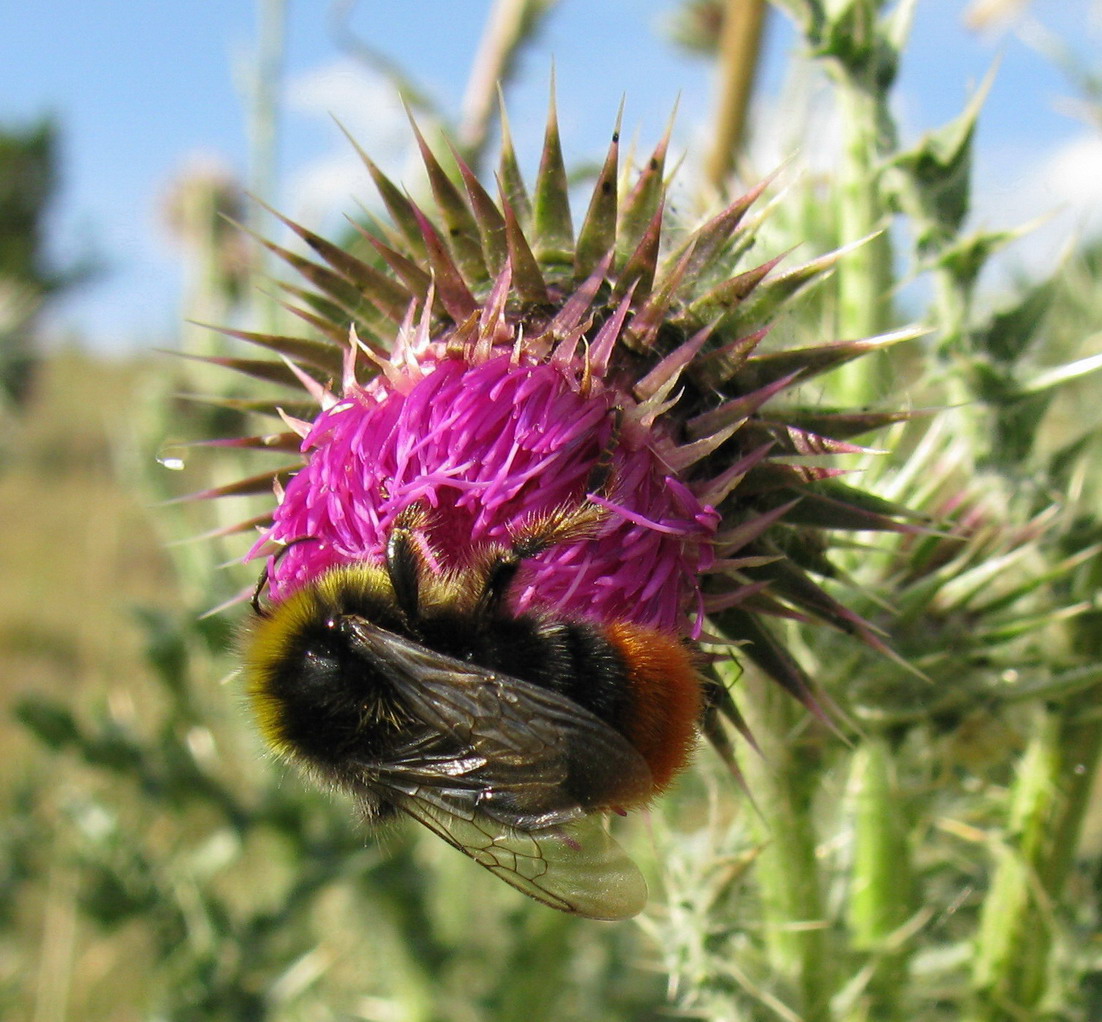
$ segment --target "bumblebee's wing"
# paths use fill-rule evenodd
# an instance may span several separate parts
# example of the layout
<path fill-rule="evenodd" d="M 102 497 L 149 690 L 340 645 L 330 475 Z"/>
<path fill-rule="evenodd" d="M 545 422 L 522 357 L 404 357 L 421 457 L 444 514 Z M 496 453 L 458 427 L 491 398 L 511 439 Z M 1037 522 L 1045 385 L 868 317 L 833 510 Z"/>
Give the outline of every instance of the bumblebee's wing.
<path fill-rule="evenodd" d="M 618 732 L 573 701 L 528 682 L 459 661 L 380 628 L 358 618 L 352 627 L 358 651 L 390 684 L 410 713 L 425 724 L 428 731 L 413 733 L 405 747 L 389 751 L 385 762 L 360 764 L 367 783 L 427 801 L 451 815 L 468 817 L 478 812 L 508 827 L 529 831 L 569 822 L 596 810 L 645 801 L 652 791 L 651 773 L 641 754 Z"/>
<path fill-rule="evenodd" d="M 387 750 L 385 759 L 358 759 L 355 764 L 361 782 L 397 804 L 396 795 L 420 800 L 442 812 L 469 822 L 482 813 L 499 825 L 528 831 L 575 821 L 590 813 L 559 781 L 561 770 L 557 761 L 539 760 L 514 768 L 458 744 L 451 736 L 423 728 L 400 745 Z"/>
<path fill-rule="evenodd" d="M 637 915 L 647 903 L 647 886 L 639 870 L 606 831 L 599 816 L 589 816 L 568 824 L 531 831 L 519 831 L 503 826 L 479 813 L 466 820 L 443 811 L 419 798 L 389 794 L 394 804 L 504 881 L 538 901 L 560 911 L 596 919 L 619 920 Z"/>

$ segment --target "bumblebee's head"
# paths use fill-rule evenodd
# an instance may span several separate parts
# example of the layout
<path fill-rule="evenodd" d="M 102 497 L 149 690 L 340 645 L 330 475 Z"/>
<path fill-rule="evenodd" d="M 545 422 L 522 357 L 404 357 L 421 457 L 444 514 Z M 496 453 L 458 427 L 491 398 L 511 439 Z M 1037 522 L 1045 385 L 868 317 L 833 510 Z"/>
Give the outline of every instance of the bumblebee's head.
<path fill-rule="evenodd" d="M 346 757 L 350 744 L 361 740 L 379 696 L 377 679 L 357 645 L 350 624 L 357 616 L 363 596 L 362 587 L 349 589 L 347 578 L 325 576 L 321 581 L 307 586 L 255 617 L 243 635 L 242 644 L 246 692 L 264 738 L 278 754 L 334 771 Z"/>

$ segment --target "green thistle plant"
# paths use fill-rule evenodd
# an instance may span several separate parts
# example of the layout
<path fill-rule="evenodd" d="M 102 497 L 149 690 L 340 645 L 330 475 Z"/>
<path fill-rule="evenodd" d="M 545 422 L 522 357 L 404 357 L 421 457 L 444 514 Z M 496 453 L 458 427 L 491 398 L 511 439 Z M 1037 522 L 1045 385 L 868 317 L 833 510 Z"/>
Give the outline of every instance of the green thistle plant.
<path fill-rule="evenodd" d="M 506 133 L 496 202 L 457 157 L 458 186 L 418 134 L 437 209 L 435 219 L 421 210 L 363 154 L 393 222 L 360 229 L 357 243 L 343 247 L 285 220 L 321 261 L 261 240 L 305 278 L 310 286 L 285 285 L 293 312 L 313 328 L 310 337 L 224 331 L 283 356 L 281 361 L 221 357 L 217 363 L 264 380 L 306 389 L 320 415 L 296 397 L 254 403 L 254 410 L 282 419 L 286 430 L 236 441 L 243 446 L 302 453 L 292 465 L 201 493 L 201 497 L 258 493 L 276 484 L 280 499 L 251 557 L 308 535 L 318 542 L 298 543 L 268 563 L 268 585 L 277 600 L 333 564 L 380 559 L 387 527 L 408 503 L 421 499 L 441 515 L 446 562 L 459 564 L 477 545 L 504 539 L 523 520 L 585 496 L 585 484 L 602 458 L 611 457 L 616 524 L 577 551 L 556 550 L 536 559 L 520 607 L 540 600 L 568 613 L 630 618 L 682 634 L 700 634 L 703 612 L 792 694 L 813 706 L 813 684 L 762 624 L 769 616 L 807 615 L 879 646 L 875 632 L 814 580 L 830 570 L 824 557 L 830 530 L 908 530 L 901 508 L 842 482 L 830 456 L 861 451 L 851 440 L 905 417 L 904 412 L 825 409 L 800 399 L 811 378 L 911 336 L 908 332 L 787 349 L 768 344 L 768 326 L 789 299 L 832 269 L 837 253 L 782 272 L 776 261 L 745 267 L 754 227 L 745 218 L 761 188 L 735 201 L 701 228 L 679 233 L 665 215 L 664 139 L 628 189 L 621 178 L 615 136 L 575 238 L 557 125 L 552 111 L 535 189 L 528 194 Z M 532 437 L 555 431 L 538 463 Z M 399 467 L 390 451 L 419 448 Z"/>
<path fill-rule="evenodd" d="M 262 730 L 278 750 L 387 806 L 398 805 L 511 883 L 554 906 L 606 918 L 633 914 L 642 898 L 603 893 L 628 881 L 562 880 L 572 856 L 556 836 L 577 811 L 637 806 L 662 791 L 687 759 L 688 727 L 694 718 L 738 774 L 719 715 L 747 729 L 722 685 L 685 679 L 664 642 L 695 642 L 715 627 L 781 687 L 820 716 L 824 713 L 815 685 L 766 622 L 788 616 L 816 620 L 885 650 L 875 631 L 815 579 L 829 574 L 829 535 L 840 530 L 910 531 L 902 509 L 842 482 L 831 456 L 861 452 L 851 439 L 906 417 L 898 411 L 823 409 L 800 399 L 809 379 L 911 336 L 906 332 L 792 348 L 767 343 L 769 325 L 787 301 L 834 265 L 836 254 L 775 274 L 779 260 L 745 266 L 754 231 L 746 216 L 762 188 L 736 200 L 700 228 L 678 232 L 665 214 L 665 138 L 630 185 L 621 179 L 617 128 L 576 237 L 553 105 L 535 187 L 529 195 L 506 131 L 496 201 L 453 151 L 456 182 L 414 127 L 437 208 L 433 218 L 361 155 L 392 220 L 359 230 L 359 246 L 339 246 L 285 219 L 317 259 L 260 239 L 310 285 L 286 285 L 290 309 L 314 328 L 309 337 L 226 331 L 283 358 L 214 360 L 247 375 L 305 390 L 316 411 L 275 401 L 260 410 L 282 417 L 285 432 L 239 440 L 240 445 L 298 452 L 298 463 L 207 491 L 199 496 L 239 495 L 274 486 L 278 502 L 248 557 L 266 557 L 263 582 L 274 620 L 258 626 L 246 654 L 247 681 Z M 347 618 L 398 631 L 445 664 L 469 663 L 570 697 L 556 713 L 594 715 L 644 760 L 651 781 L 628 781 L 635 769 L 611 743 L 603 755 L 620 779 L 556 809 L 531 794 L 594 766 L 529 762 L 532 787 L 511 788 L 480 739 L 447 756 L 447 783 L 411 764 L 420 781 L 412 796 L 381 766 L 361 776 L 329 750 L 367 739 L 368 725 L 342 724 L 329 697 L 325 742 L 298 738 L 302 675 L 317 659 L 315 629 Z M 627 876 L 609 852 L 592 851 L 580 832 L 570 838 L 594 877 Z M 624 694 L 612 696 L 588 662 L 599 655 L 622 665 Z M 391 592 L 399 617 L 372 596 L 369 609 L 345 610 L 349 588 Z M 488 796 L 431 795 L 436 783 L 451 788 L 461 784 L 528 807 L 496 811 Z M 555 524 L 590 502 L 602 515 L 583 530 Z M 419 530 L 423 553 L 402 554 L 393 537 Z M 533 835 L 532 845 L 489 834 L 501 825 Z M 452 581 L 454 596 L 434 595 L 427 573 Z M 478 709 L 497 749 L 498 711 Z M 362 564 L 385 565 L 385 576 L 351 574 Z M 494 848 L 506 841 L 509 862 L 483 845 L 483 831 Z M 454 637 L 444 615 L 468 615 Z M 520 706 L 526 732 L 539 708 Z M 422 599 L 441 623 L 418 619 Z M 552 745 L 568 750 L 575 739 L 565 731 Z M 508 589 L 493 589 L 508 559 Z"/>

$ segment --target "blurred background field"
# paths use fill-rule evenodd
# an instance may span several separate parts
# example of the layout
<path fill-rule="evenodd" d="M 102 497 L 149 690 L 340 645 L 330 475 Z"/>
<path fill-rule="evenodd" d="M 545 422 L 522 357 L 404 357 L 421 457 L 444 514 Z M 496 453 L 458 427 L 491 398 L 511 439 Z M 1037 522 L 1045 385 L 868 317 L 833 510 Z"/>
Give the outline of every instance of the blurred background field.
<path fill-rule="evenodd" d="M 707 754 L 665 806 L 626 837 L 651 877 L 656 904 L 640 922 L 616 926 L 571 920 L 526 903 L 438 842 L 400 829 L 368 840 L 347 807 L 315 793 L 266 758 L 245 717 L 232 672 L 233 612 L 202 616 L 247 585 L 255 571 L 237 564 L 249 537 L 186 542 L 240 517 L 237 510 L 166 502 L 264 462 L 180 445 L 242 432 L 240 412 L 184 399 L 194 391 L 244 399 L 250 392 L 156 348 L 213 354 L 224 340 L 184 319 L 254 328 L 279 316 L 258 258 L 220 214 L 276 231 L 246 189 L 335 236 L 370 192 L 331 114 L 397 178 L 418 189 L 400 91 L 430 128 L 477 129 L 461 101 L 492 11 L 527 9 L 506 88 L 518 149 L 530 162 L 538 151 L 552 58 L 569 161 L 583 179 L 601 154 L 622 93 L 642 152 L 662 134 L 678 95 L 679 213 L 691 220 L 711 208 L 730 166 L 709 178 L 726 56 L 715 49 L 720 2 L 420 4 L 392 17 L 376 5 L 152 5 L 126 14 L 54 1 L 32 15 L 6 16 L 0 51 L 0 380 L 0 742 L 0 1017 L 24 1022 L 175 1020 L 844 1019 L 1092 1020 L 1102 1017 L 1102 859 L 1096 788 L 1079 783 L 1077 815 L 1045 802 L 1071 769 L 1093 774 L 1098 759 L 1098 482 L 1096 357 L 1102 349 L 1099 9 L 1096 3 L 917 2 L 911 36 L 899 35 L 900 76 L 883 87 L 895 131 L 879 155 L 910 178 L 902 185 L 866 180 L 895 246 L 874 283 L 892 297 L 868 332 L 922 320 L 933 340 L 892 364 L 908 406 L 965 408 L 924 435 L 946 461 L 906 464 L 924 436 L 910 432 L 879 475 L 884 492 L 941 474 L 991 526 L 952 578 L 941 579 L 912 632 L 892 633 L 907 656 L 937 646 L 960 697 L 933 706 L 842 640 L 788 635 L 836 699 L 868 729 L 856 746 L 808 730 L 798 707 L 760 707 L 766 774 L 758 801 L 805 809 L 826 947 L 786 939 L 809 920 L 774 899 L 781 831 L 765 836 Z M 884 39 L 909 4 L 790 2 L 770 6 L 748 121 L 732 152 L 742 185 L 792 159 L 762 246 L 807 258 L 856 238 L 840 220 L 844 122 L 839 75 L 824 70 L 847 40 Z M 872 928 L 860 921 L 860 771 L 887 749 L 898 819 L 874 832 L 900 872 L 898 903 Z M 910 553 L 894 547 L 881 561 L 855 550 L 844 563 L 870 594 L 909 594 L 928 578 L 897 569 Z M 794 337 L 865 328 L 840 321 L 835 279 L 786 322 Z M 971 210 L 955 219 L 906 202 L 922 172 Z M 856 386 L 877 401 L 889 391 L 880 378 L 835 381 L 824 404 Z M 998 63 L 975 133 L 962 112 Z M 975 602 L 986 576 L 1007 586 L 997 608 Z M 1035 827 L 1065 843 L 1055 857 L 1035 844 Z M 838 31 L 828 39 L 806 14 L 825 9 Z M 1044 218 L 1012 245 L 1009 231 Z"/>
<path fill-rule="evenodd" d="M 8 924 L 16 929 L 4 947 L 5 1013 L 25 1018 L 35 1002 L 64 1016 L 69 973 L 79 952 L 71 884 L 58 870 L 57 822 L 67 793 L 66 766 L 43 757 L 40 746 L 12 714 L 17 701 L 29 694 L 44 694 L 86 710 L 109 693 L 133 693 L 126 680 L 144 675 L 146 662 L 131 612 L 138 605 L 170 607 L 174 601 L 173 576 L 148 509 L 121 471 L 133 442 L 120 411 L 139 404 L 140 365 L 102 360 L 76 350 L 54 354 L 40 367 L 29 402 L 8 431 L 0 489 L 3 521 L 2 558 L 7 579 L 1 609 L 5 714 L 2 724 L 6 826 Z M 106 957 L 133 954 L 131 940 Z M 97 983 L 94 965 L 79 981 Z M 100 1005 L 101 1017 L 109 1017 L 110 1007 Z"/>

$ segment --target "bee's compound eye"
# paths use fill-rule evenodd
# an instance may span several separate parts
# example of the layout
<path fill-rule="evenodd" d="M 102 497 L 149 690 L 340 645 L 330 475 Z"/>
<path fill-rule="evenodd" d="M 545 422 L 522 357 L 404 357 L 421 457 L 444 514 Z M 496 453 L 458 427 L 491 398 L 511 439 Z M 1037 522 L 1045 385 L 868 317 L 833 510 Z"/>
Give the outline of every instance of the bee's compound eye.
<path fill-rule="evenodd" d="M 301 682 L 303 687 L 316 689 L 331 688 L 341 675 L 341 664 L 339 659 L 330 651 L 322 649 L 308 649 L 303 656 L 301 672 Z"/>

